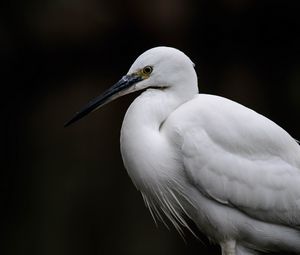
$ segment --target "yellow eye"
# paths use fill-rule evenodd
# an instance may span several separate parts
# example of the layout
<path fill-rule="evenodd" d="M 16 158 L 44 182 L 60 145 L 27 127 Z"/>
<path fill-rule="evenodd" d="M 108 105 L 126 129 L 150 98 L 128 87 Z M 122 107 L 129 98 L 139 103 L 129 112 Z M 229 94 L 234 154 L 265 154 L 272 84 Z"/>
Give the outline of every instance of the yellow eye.
<path fill-rule="evenodd" d="M 143 74 L 148 75 L 152 73 L 153 69 L 151 66 L 145 66 L 143 69 Z"/>

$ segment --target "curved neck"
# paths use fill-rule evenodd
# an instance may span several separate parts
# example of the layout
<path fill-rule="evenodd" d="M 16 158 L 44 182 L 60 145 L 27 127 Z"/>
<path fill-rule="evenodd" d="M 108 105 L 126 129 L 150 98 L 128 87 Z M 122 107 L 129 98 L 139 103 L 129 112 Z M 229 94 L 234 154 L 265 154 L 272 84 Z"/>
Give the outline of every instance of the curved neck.
<path fill-rule="evenodd" d="M 192 89 L 188 89 L 183 86 L 161 89 L 148 89 L 139 96 L 134 101 L 130 106 L 127 111 L 123 123 L 123 128 L 129 124 L 131 129 L 138 125 L 138 129 L 142 126 L 146 127 L 147 129 L 151 128 L 158 131 L 164 122 L 173 111 L 182 104 L 189 100 L 198 93 L 198 89 L 197 85 Z"/>
<path fill-rule="evenodd" d="M 184 99 L 173 95 L 172 91 L 167 91 L 155 89 L 148 89 L 131 104 L 126 114 L 122 125 L 121 134 L 121 151 L 124 164 L 131 178 L 138 188 L 154 185 L 156 181 L 162 179 L 157 177 L 162 175 L 167 176 L 166 172 L 174 171 L 177 163 L 172 164 L 175 158 L 174 153 L 175 153 L 164 135 L 160 131 L 161 126 L 171 113 L 180 105 L 189 99 L 189 98 Z M 145 184 L 145 179 L 149 183 Z M 150 184 L 149 180 L 153 180 Z"/>
<path fill-rule="evenodd" d="M 158 131 L 163 123 L 168 117 L 177 107 L 183 103 L 177 96 L 170 95 L 170 93 L 163 90 L 153 89 L 149 89 L 144 92 L 137 98 L 133 102 L 128 109 L 124 119 L 123 126 L 130 125 L 131 130 L 134 126 L 138 129 L 144 127 L 149 130 L 150 129 Z"/>

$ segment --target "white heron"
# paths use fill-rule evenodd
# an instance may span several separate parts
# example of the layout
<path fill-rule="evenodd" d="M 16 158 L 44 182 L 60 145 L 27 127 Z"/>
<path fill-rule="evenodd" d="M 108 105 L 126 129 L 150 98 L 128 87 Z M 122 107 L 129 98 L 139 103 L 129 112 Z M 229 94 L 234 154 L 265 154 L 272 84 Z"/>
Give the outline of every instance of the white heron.
<path fill-rule="evenodd" d="M 130 177 L 142 194 L 146 204 L 154 218 L 162 219 L 164 214 L 180 232 L 182 227 L 189 227 L 185 219 L 189 217 L 196 223 L 197 227 L 213 241 L 221 245 L 223 255 L 244 254 L 252 254 L 281 251 L 300 253 L 300 146 L 287 132 L 269 119 L 238 103 L 219 96 L 198 93 L 197 77 L 193 62 L 182 52 L 172 47 L 156 47 L 145 52 L 137 58 L 125 76 L 113 86 L 101 95 L 90 102 L 69 121 L 66 126 L 78 120 L 90 112 L 117 98 L 135 91 L 146 90 L 129 106 L 122 125 L 120 142 L 123 161 Z"/>

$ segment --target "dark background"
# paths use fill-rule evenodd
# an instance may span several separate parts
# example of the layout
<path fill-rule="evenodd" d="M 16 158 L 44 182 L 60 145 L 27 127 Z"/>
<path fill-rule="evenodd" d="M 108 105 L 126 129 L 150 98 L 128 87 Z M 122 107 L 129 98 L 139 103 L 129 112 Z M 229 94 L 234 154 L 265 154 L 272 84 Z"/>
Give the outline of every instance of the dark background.
<path fill-rule="evenodd" d="M 123 115 L 135 96 L 128 96 L 112 103 L 69 128 L 63 128 L 63 124 L 90 99 L 118 80 L 128 69 L 137 56 L 149 48 L 160 45 L 172 46 L 181 49 L 195 62 L 201 92 L 221 95 L 237 101 L 267 116 L 287 130 L 294 137 L 300 139 L 300 100 L 299 9 L 296 5 L 297 1 L 226 0 L 222 1 L 155 0 L 151 1 L 129 0 L 122 1 L 70 0 L 12 0 L 1 4 L 0 24 L 1 96 L 1 178 L 0 182 L 1 226 L 1 254 L 75 255 L 84 254 L 220 254 L 217 246 L 212 247 L 204 236 L 200 242 L 187 233 L 186 244 L 173 229 L 169 231 L 161 224 L 156 228 L 139 194 L 131 183 L 123 166 L 119 150 L 119 133 Z"/>

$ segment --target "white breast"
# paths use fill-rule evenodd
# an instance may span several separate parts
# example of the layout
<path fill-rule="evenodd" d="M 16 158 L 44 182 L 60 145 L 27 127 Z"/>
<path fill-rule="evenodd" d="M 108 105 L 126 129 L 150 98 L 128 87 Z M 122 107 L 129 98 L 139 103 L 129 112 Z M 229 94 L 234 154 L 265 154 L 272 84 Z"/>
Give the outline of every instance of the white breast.
<path fill-rule="evenodd" d="M 160 132 L 160 126 L 162 119 L 166 115 L 165 111 L 171 111 L 167 108 L 175 108 L 172 101 L 168 106 L 164 97 L 164 93 L 150 90 L 145 93 L 134 101 L 129 108 L 124 119 L 121 131 L 121 138 L 120 142 L 123 161 L 129 175 L 136 186 L 141 192 L 147 206 L 150 210 L 153 216 L 156 215 L 160 220 L 164 220 L 162 214 L 165 214 L 178 230 L 181 233 L 180 225 L 188 226 L 182 215 L 186 213 L 184 207 L 190 204 L 184 192 L 186 190 L 187 180 L 183 168 L 180 156 L 174 147 L 171 146 L 168 139 L 164 134 Z"/>

